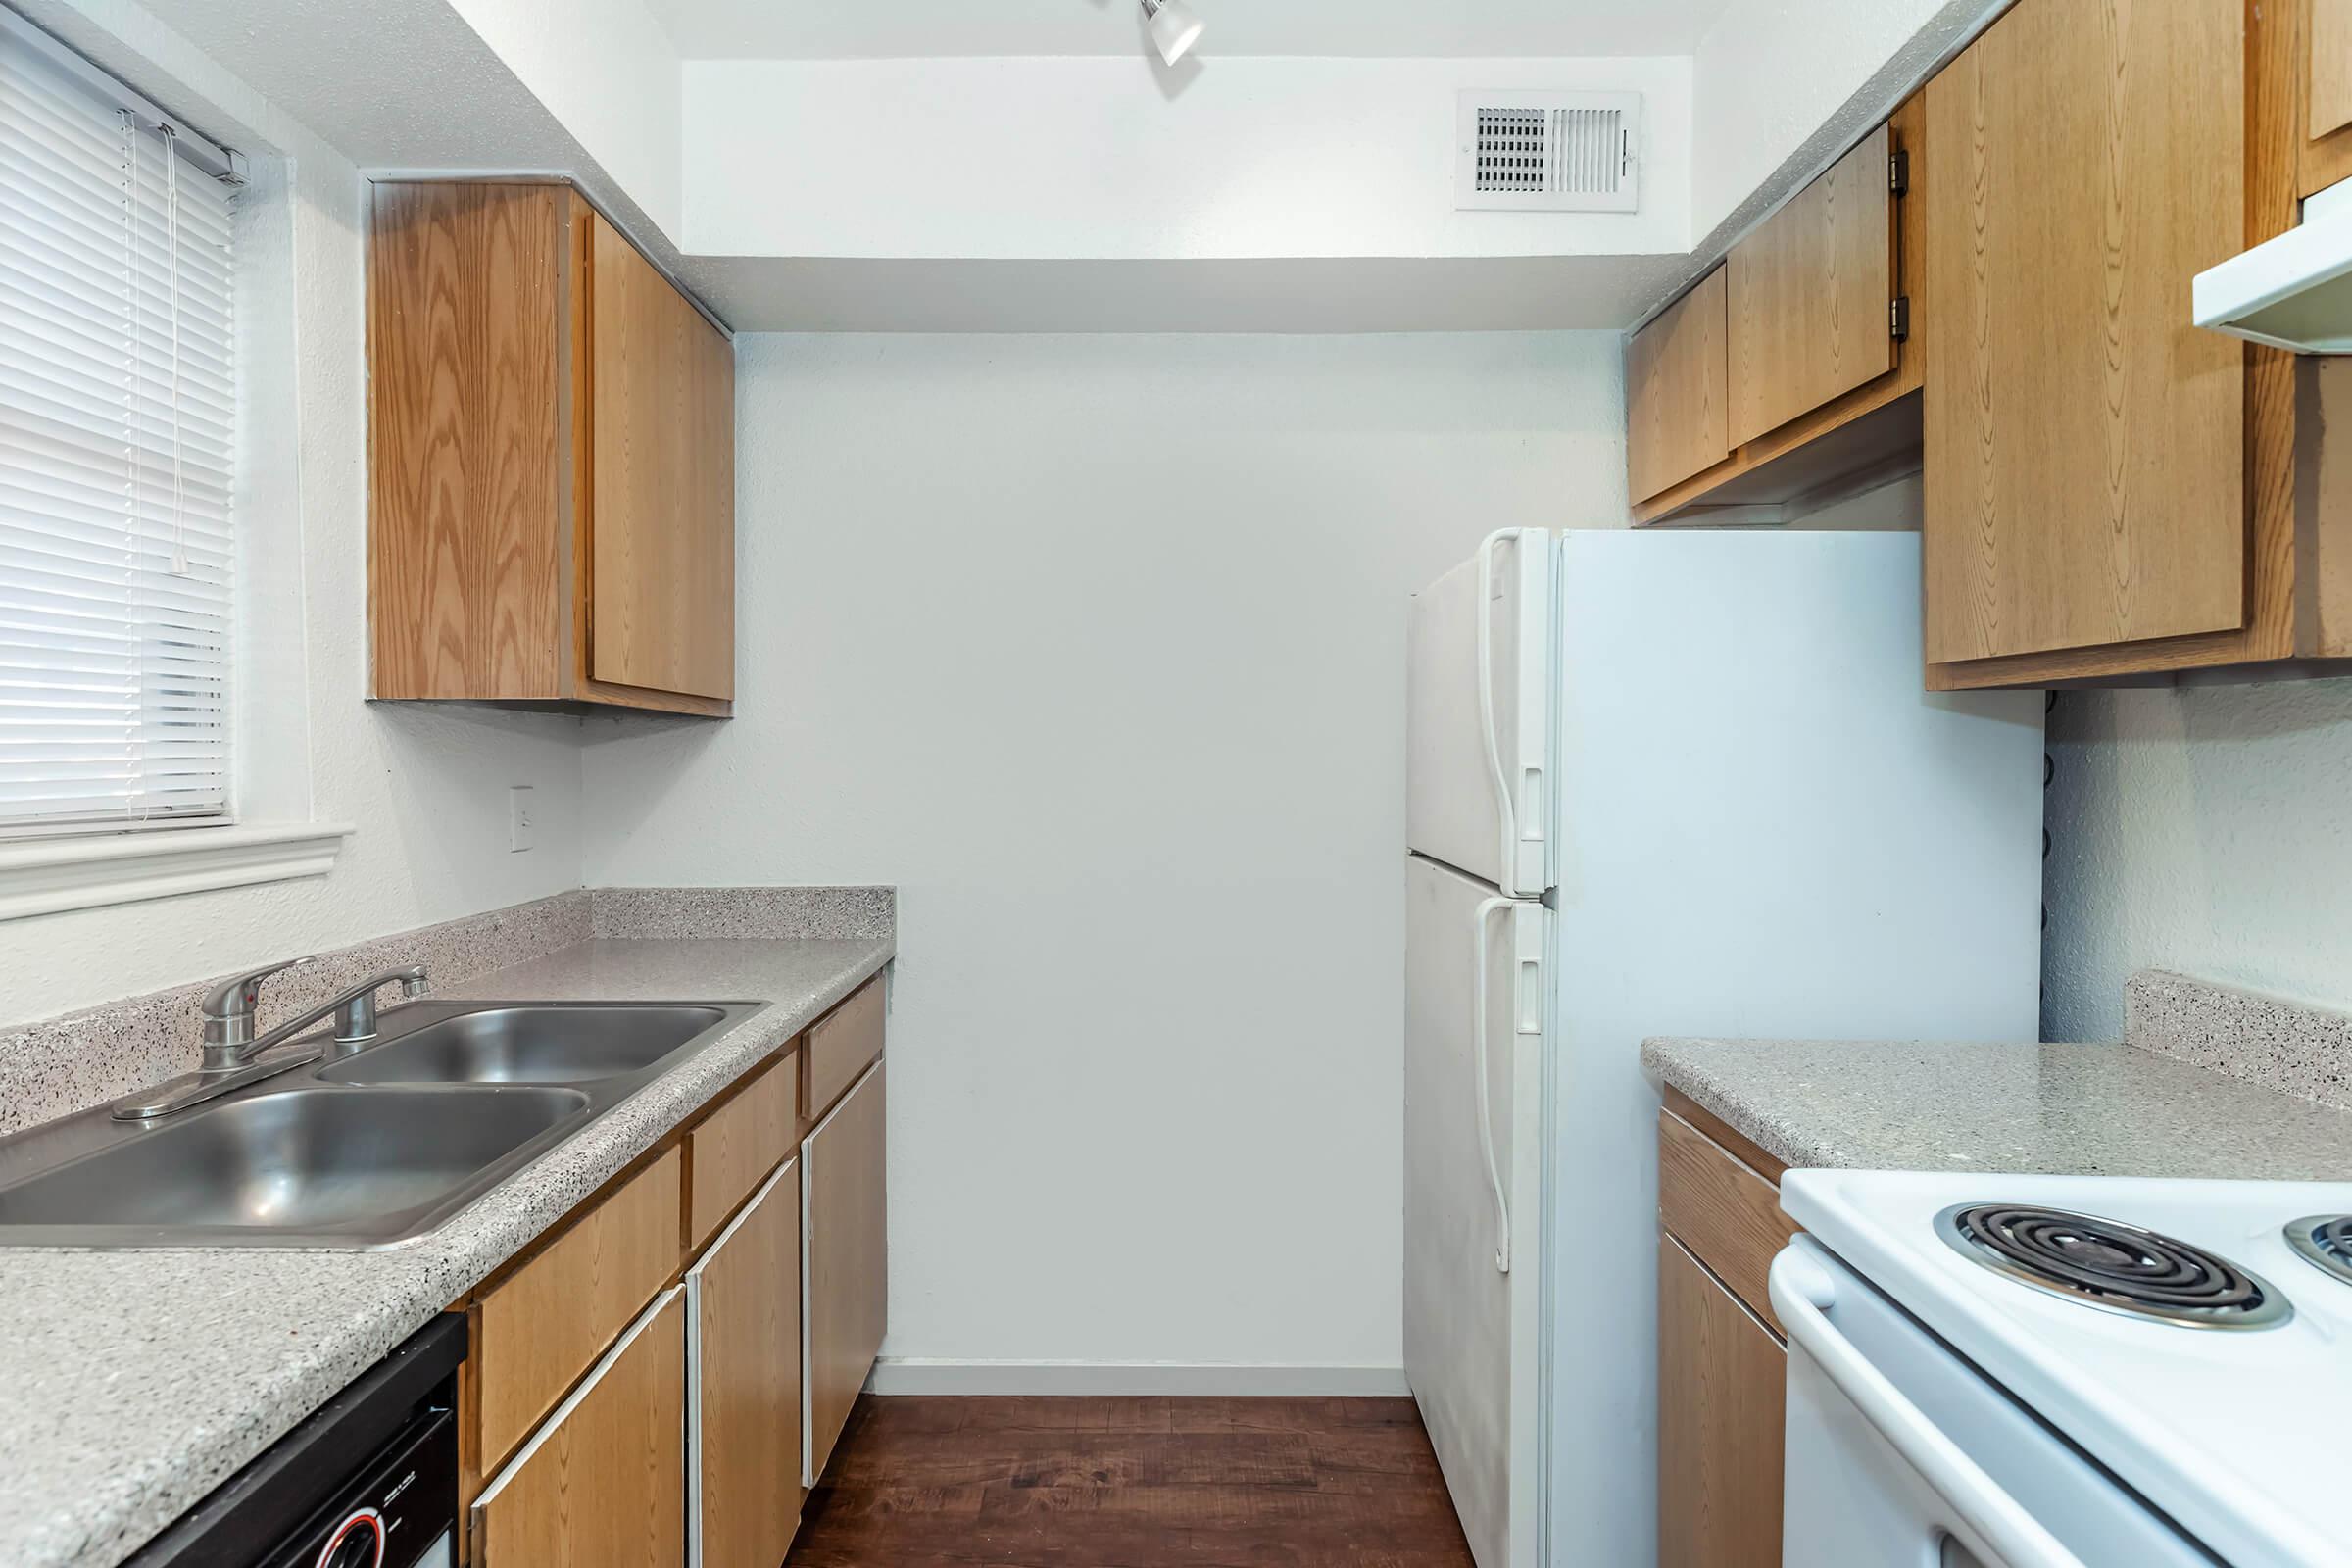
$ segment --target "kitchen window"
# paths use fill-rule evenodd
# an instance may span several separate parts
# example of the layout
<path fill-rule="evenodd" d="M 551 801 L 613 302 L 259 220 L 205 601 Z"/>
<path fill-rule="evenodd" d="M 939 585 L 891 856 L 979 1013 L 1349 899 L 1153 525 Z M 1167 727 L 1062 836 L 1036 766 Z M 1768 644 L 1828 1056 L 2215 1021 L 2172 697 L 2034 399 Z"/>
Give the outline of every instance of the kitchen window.
<path fill-rule="evenodd" d="M 238 380 L 232 218 L 240 162 L 11 13 L 0 9 L 0 834 L 10 838 L 224 822 L 232 812 L 230 723 Z"/>

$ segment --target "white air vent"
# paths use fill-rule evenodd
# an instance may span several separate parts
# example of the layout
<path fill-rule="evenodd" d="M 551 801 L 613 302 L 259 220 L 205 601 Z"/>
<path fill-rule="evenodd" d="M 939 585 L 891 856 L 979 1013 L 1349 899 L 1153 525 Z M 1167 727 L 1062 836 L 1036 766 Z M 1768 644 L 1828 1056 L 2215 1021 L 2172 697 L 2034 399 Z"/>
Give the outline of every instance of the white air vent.
<path fill-rule="evenodd" d="M 1637 206 L 1637 159 L 1640 94 L 1511 90 L 1464 90 L 1458 96 L 1456 207 L 1461 210 L 1581 211 L 1634 211 Z"/>

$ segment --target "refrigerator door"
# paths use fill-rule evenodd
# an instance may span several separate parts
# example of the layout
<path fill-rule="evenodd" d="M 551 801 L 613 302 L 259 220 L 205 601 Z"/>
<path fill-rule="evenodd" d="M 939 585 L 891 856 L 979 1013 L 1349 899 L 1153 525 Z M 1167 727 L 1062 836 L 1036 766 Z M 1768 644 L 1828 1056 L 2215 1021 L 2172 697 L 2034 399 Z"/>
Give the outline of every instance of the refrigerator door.
<path fill-rule="evenodd" d="M 1501 899 L 1483 883 L 1419 856 L 1408 858 L 1407 983 L 1404 1102 L 1404 1366 L 1478 1568 L 1532 1568 L 1538 1537 L 1539 1301 L 1541 1212 L 1543 978 L 1546 913 L 1539 905 Z"/>
<path fill-rule="evenodd" d="M 1493 534 L 1476 555 L 1413 597 L 1408 615 L 1407 848 L 1489 883 L 1508 897 L 1539 898 L 1551 881 L 1547 846 L 1553 538 L 1544 530 L 1514 529 Z"/>
<path fill-rule="evenodd" d="M 1916 533 L 1693 529 L 1570 532 L 1560 542 L 1551 1074 L 1545 1142 L 1552 1200 L 1544 1243 L 1554 1286 L 1546 1449 L 1550 1560 L 1560 1564 L 1650 1563 L 1658 1556 L 1655 1407 L 1658 1092 L 1642 1071 L 1642 1042 L 1653 1036 L 1901 1040 L 2034 1039 L 2039 1026 L 2043 703 L 2038 691 L 1922 693 Z"/>

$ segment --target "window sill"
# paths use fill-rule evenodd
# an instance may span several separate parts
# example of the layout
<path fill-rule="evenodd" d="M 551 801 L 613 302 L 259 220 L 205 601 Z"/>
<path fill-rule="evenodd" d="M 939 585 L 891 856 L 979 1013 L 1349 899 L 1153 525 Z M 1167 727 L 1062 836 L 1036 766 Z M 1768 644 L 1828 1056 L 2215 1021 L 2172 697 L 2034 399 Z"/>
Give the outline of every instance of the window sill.
<path fill-rule="evenodd" d="M 0 920 L 4 920 L 321 874 L 330 870 L 351 824 L 296 823 L 179 828 L 0 844 Z"/>

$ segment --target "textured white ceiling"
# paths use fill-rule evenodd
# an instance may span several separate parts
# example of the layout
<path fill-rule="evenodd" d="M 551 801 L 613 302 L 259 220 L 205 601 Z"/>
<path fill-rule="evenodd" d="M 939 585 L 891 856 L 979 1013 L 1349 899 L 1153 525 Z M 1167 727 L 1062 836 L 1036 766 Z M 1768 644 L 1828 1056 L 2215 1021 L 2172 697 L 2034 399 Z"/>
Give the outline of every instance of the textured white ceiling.
<path fill-rule="evenodd" d="M 1399 57 L 1542 57 L 1689 53 L 1730 0 L 1187 0 L 1208 25 L 1200 49 L 1223 55 L 1311 55 Z M 822 58 L 1127 54 L 1145 47 L 1137 0 L 644 0 L 687 58 Z"/>

